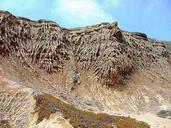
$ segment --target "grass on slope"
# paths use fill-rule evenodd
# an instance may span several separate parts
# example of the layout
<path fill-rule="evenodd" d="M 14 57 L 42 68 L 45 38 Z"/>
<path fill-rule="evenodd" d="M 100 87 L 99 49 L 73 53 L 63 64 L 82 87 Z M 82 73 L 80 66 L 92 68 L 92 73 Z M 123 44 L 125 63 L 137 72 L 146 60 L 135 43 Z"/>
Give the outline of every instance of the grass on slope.
<path fill-rule="evenodd" d="M 11 128 L 8 121 L 3 120 L 1 121 L 0 122 L 0 128 Z"/>
<path fill-rule="evenodd" d="M 61 112 L 63 115 L 65 119 L 69 119 L 71 124 L 74 128 L 113 128 L 114 126 L 114 125 L 118 127 L 116 128 L 150 128 L 149 125 L 143 122 L 136 121 L 136 120 L 129 117 L 119 117 L 113 116 L 106 114 L 102 113 L 100 114 L 96 114 L 92 112 L 84 111 L 74 107 L 75 106 L 62 102 L 62 101 L 47 94 L 43 94 L 45 95 L 41 95 L 35 96 L 36 102 L 36 107 L 37 105 L 36 111 L 39 115 L 38 122 L 42 121 L 45 118 L 49 119 L 50 114 L 54 113 L 57 111 Z"/>
<path fill-rule="evenodd" d="M 171 51 L 171 43 L 166 43 L 168 44 L 165 44 L 167 49 Z"/>

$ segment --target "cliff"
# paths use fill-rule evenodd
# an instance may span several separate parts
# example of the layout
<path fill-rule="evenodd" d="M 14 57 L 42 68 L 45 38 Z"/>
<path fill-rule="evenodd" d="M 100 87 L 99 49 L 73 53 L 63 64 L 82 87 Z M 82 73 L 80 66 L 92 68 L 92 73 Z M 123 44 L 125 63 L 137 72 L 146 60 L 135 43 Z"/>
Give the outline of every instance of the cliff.
<path fill-rule="evenodd" d="M 138 112 L 146 113 L 149 112 L 157 116 L 157 113 L 163 110 L 171 111 L 171 67 L 170 54 L 163 43 L 159 42 L 155 42 L 147 37 L 147 35 L 139 32 L 127 32 L 120 29 L 117 22 L 109 23 L 102 23 L 97 25 L 71 29 L 62 28 L 55 22 L 43 20 L 33 21 L 26 18 L 13 16 L 10 12 L 0 11 L 0 54 L 1 58 L 0 63 L 0 67 L 4 72 L 3 76 L 24 86 L 37 92 L 45 93 L 61 99 L 80 108 L 95 112 L 104 112 L 116 115 L 120 112 L 130 112 L 134 114 Z M 170 122 L 169 115 L 162 120 Z M 2 88 L 1 90 L 2 95 L 4 95 Z M 143 121 L 147 121 L 145 118 Z M 158 124 L 162 126 L 164 124 Z M 1 100 L 3 100 L 1 95 Z"/>

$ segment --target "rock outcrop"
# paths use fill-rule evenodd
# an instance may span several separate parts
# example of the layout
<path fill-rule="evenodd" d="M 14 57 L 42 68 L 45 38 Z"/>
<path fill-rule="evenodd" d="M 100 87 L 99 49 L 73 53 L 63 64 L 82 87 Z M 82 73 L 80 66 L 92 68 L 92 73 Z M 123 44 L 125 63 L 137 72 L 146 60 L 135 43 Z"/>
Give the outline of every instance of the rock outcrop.
<path fill-rule="evenodd" d="M 118 84 L 124 81 L 125 78 L 136 70 L 151 66 L 153 64 L 159 64 L 160 59 L 165 58 L 167 53 L 166 49 L 159 46 L 159 48 L 154 48 L 152 43 L 135 37 L 147 38 L 146 34 L 136 33 L 127 33 L 121 32 L 116 23 L 108 24 L 110 23 L 103 23 L 98 25 L 81 28 L 71 29 L 71 30 L 62 28 L 55 23 L 50 21 L 40 20 L 38 22 L 29 20 L 25 18 L 16 17 L 7 12 L 0 12 L 1 21 L 0 22 L 0 50 L 2 56 L 8 56 L 12 55 L 15 56 L 28 66 L 37 65 L 42 69 L 49 73 L 59 72 L 64 70 L 68 62 L 70 66 L 69 70 L 75 74 L 72 79 L 73 83 L 79 83 L 79 77 L 75 68 L 76 65 L 80 67 L 80 69 L 86 71 L 91 70 L 104 84 L 111 85 Z"/>

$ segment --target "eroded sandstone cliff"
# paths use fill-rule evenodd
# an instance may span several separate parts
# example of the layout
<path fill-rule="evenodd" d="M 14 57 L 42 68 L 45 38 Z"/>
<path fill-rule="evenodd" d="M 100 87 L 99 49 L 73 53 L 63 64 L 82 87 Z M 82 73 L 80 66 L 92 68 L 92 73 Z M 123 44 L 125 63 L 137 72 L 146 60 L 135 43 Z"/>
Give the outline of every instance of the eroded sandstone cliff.
<path fill-rule="evenodd" d="M 155 47 L 152 43 L 148 41 L 147 37 L 142 34 L 131 33 L 127 33 L 122 31 L 118 28 L 117 23 L 110 24 L 108 23 L 103 23 L 98 25 L 82 28 L 71 29 L 71 30 L 62 28 L 54 22 L 41 20 L 37 22 L 26 19 L 20 17 L 16 17 L 7 12 L 1 12 L 1 20 L 0 24 L 1 32 L 1 40 L 0 38 L 1 45 L 0 49 L 1 55 L 6 56 L 14 55 L 22 61 L 22 62 L 31 67 L 33 65 L 37 64 L 41 68 L 50 73 L 63 71 L 66 65 L 69 67 L 69 72 L 73 74 L 72 78 L 70 78 L 73 84 L 78 84 L 79 78 L 77 75 L 77 70 L 76 66 L 79 66 L 80 69 L 86 71 L 90 70 L 100 79 L 102 79 L 105 84 L 110 85 L 121 82 L 129 75 L 135 71 L 142 68 L 149 67 L 153 65 L 159 65 L 161 59 L 166 61 L 167 57 L 167 50 L 163 47 Z"/>
<path fill-rule="evenodd" d="M 42 20 L 34 21 L 24 18 L 14 16 L 8 12 L 0 11 L 0 54 L 1 58 L 0 62 L 0 66 L 4 73 L 5 77 L 35 91 L 46 93 L 62 99 L 83 109 L 99 112 L 104 112 L 117 115 L 117 112 L 129 112 L 134 113 L 141 112 L 145 113 L 149 112 L 155 114 L 163 110 L 171 111 L 171 71 L 170 54 L 161 42 L 155 42 L 148 38 L 146 34 L 129 32 L 124 31 L 119 28 L 117 22 L 111 23 L 104 23 L 97 25 L 80 28 L 70 29 L 62 28 L 56 22 Z M 2 89 L 0 95 L 5 95 Z M 170 119 L 164 119 L 168 123 Z M 149 122 L 147 121 L 149 120 L 143 119 L 141 120 Z M 163 123 L 158 125 L 163 126 Z M 165 117 L 169 118 L 169 115 Z M 21 105 L 25 103 L 24 101 Z"/>

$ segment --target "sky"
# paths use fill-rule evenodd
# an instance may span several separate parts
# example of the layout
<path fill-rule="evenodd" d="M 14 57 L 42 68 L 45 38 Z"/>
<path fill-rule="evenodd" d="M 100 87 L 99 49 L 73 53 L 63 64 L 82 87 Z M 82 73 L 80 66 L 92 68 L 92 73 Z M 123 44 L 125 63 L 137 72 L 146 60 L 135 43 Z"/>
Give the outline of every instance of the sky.
<path fill-rule="evenodd" d="M 124 30 L 134 32 L 142 32 L 147 34 L 149 38 L 154 38 L 160 40 L 171 40 L 171 0 L 0 0 L 0 10 L 6 10 L 17 16 L 21 16 L 29 18 L 33 20 L 44 19 L 51 20 L 57 22 L 60 26 L 68 28 L 79 27 L 102 23 L 103 22 L 107 22 L 112 23 L 110 22 L 118 21 L 119 27 Z"/>

